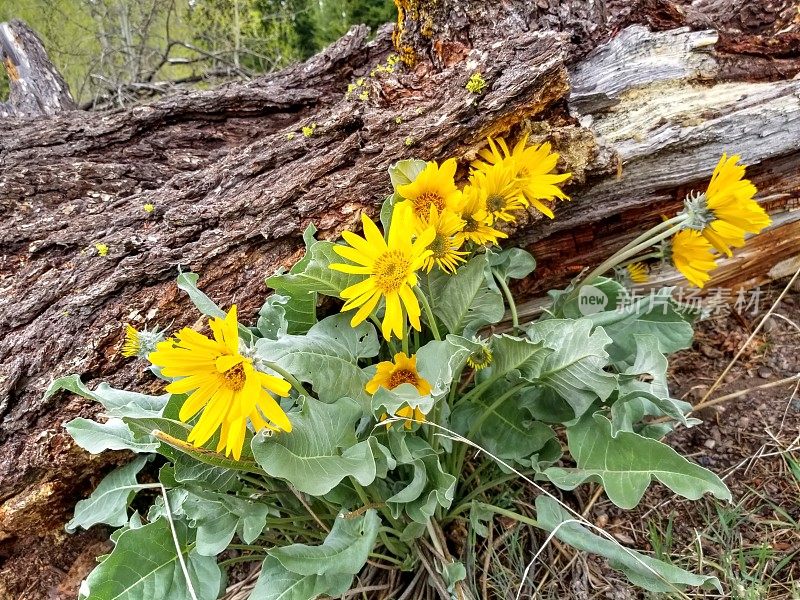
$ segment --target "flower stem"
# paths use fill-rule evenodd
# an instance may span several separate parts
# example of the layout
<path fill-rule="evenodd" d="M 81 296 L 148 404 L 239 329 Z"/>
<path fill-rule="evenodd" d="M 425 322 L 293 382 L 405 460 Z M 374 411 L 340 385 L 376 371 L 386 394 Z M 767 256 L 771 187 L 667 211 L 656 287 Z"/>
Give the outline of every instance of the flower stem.
<path fill-rule="evenodd" d="M 512 323 L 515 333 L 519 328 L 519 320 L 516 305 L 511 291 L 503 277 L 493 270 L 492 273 L 500 286 L 504 294 L 511 313 Z"/>
<path fill-rule="evenodd" d="M 280 375 L 294 387 L 296 391 L 300 394 L 307 397 L 312 397 L 310 392 L 290 373 L 275 363 L 261 359 L 261 363 L 268 368 L 274 371 Z"/>
<path fill-rule="evenodd" d="M 663 240 L 666 239 L 684 228 L 685 215 L 679 215 L 679 216 L 656 226 L 617 252 L 592 271 L 584 278 L 582 283 L 574 287 L 578 289 L 584 284 L 589 284 L 596 278 L 615 266 L 636 255 L 642 251 Z M 674 224 L 663 231 L 664 225 L 672 222 Z M 654 231 L 660 232 L 654 234 Z"/>
<path fill-rule="evenodd" d="M 415 290 L 417 297 L 420 301 L 425 311 L 426 316 L 435 339 L 439 341 L 442 339 L 438 330 L 437 324 L 429 303 L 427 298 L 420 288 L 416 287 Z"/>

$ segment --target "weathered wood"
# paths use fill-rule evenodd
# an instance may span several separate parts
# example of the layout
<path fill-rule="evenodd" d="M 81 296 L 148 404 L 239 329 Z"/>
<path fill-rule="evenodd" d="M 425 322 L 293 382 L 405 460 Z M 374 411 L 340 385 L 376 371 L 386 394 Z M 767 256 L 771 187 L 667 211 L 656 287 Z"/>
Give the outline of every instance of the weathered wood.
<path fill-rule="evenodd" d="M 677 205 L 688 189 L 703 187 L 721 151 L 741 152 L 779 224 L 720 270 L 733 282 L 760 277 L 779 261 L 798 254 L 796 206 L 800 181 L 797 72 L 800 58 L 791 52 L 769 57 L 717 46 L 737 33 L 731 25 L 716 35 L 706 30 L 713 20 L 696 8 L 661 0 L 637 2 L 489 2 L 439 0 L 399 3 L 404 8 L 397 42 L 412 49 L 408 68 L 368 75 L 393 50 L 389 28 L 368 43 L 366 28 L 358 28 L 311 61 L 254 81 L 201 92 L 183 92 L 128 111 L 59 114 L 40 120 L 0 120 L 0 466 L 0 599 L 41 598 L 62 583 L 67 598 L 98 550 L 96 536 L 66 537 L 61 528 L 76 500 L 87 493 L 113 456 L 92 458 L 71 443 L 61 428 L 62 421 L 97 410 L 90 403 L 63 395 L 42 403 L 41 393 L 54 376 L 74 371 L 121 386 L 156 389 L 159 385 L 117 354 L 125 322 L 191 324 L 197 317 L 172 282 L 179 266 L 201 272 L 201 286 L 223 306 L 237 301 L 242 315 L 253 314 L 264 297 L 263 276 L 299 257 L 301 230 L 314 221 L 326 239 L 355 224 L 361 211 L 373 213 L 389 189 L 385 168 L 396 159 L 416 157 L 474 156 L 486 136 L 530 130 L 535 139 L 550 139 L 564 157 L 560 168 L 572 170 L 571 203 L 559 203 L 555 222 L 532 217 L 516 231 L 514 241 L 532 248 L 541 267 L 519 290 L 529 297 L 562 283 Z M 489 85 L 480 97 L 463 89 L 473 72 L 481 72 Z M 368 99 L 345 98 L 346 86 L 364 76 Z M 751 50 L 754 36 L 778 32 L 776 23 L 739 33 Z M 662 33 L 626 26 L 643 22 Z M 108 245 L 107 257 L 98 255 L 97 243 Z M 300 128 L 317 123 L 310 138 Z"/>
<path fill-rule="evenodd" d="M 9 117 L 35 117 L 55 114 L 62 111 L 74 109 L 75 105 L 65 81 L 50 61 L 38 36 L 20 20 L 13 20 L 7 23 L 0 23 L 0 58 L 4 62 L 10 85 L 9 101 L 0 103 L 0 118 Z"/>

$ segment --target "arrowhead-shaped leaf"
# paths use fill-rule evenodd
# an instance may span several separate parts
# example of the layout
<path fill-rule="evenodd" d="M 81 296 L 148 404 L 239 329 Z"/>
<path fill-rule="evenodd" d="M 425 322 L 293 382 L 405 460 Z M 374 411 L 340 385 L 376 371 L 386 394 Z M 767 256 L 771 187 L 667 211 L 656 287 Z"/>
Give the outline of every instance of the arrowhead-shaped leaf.
<path fill-rule="evenodd" d="M 79 527 L 87 529 L 96 524 L 102 523 L 116 527 L 121 527 L 128 522 L 128 505 L 131 499 L 140 488 L 136 478 L 147 461 L 147 457 L 143 456 L 136 458 L 130 463 L 114 470 L 106 476 L 88 498 L 80 501 L 76 504 L 74 516 L 66 526 L 67 532 L 73 532 Z"/>
<path fill-rule="evenodd" d="M 79 600 L 141 600 L 145 598 L 164 600 L 185 600 L 190 597 L 185 577 L 178 560 L 178 548 L 183 556 L 197 600 L 214 600 L 218 597 L 222 574 L 214 558 L 200 556 L 194 549 L 194 544 L 189 537 L 186 526 L 181 520 L 174 523 L 178 541 L 177 549 L 171 534 L 170 526 L 166 519 L 160 518 L 154 522 L 138 528 L 124 530 L 117 540 L 115 548 L 92 572 L 81 586 Z"/>
<path fill-rule="evenodd" d="M 261 572 L 254 588 L 249 596 L 249 600 L 315 600 L 321 596 L 337 597 L 343 594 L 349 589 L 353 579 L 353 575 L 345 574 L 311 575 L 301 575 L 290 571 L 283 567 L 276 558 L 269 556 L 263 561 Z"/>
<path fill-rule="evenodd" d="M 98 454 L 106 450 L 131 450 L 138 453 L 148 453 L 157 451 L 159 443 L 150 441 L 138 441 L 126 423 L 117 418 L 111 418 L 105 424 L 82 418 L 76 418 L 65 424 L 66 430 L 79 446 L 93 454 Z"/>
<path fill-rule="evenodd" d="M 716 578 L 693 574 L 687 571 L 622 546 L 614 540 L 602 537 L 576 522 L 570 522 L 575 517 L 565 510 L 553 499 L 544 495 L 536 497 L 537 523 L 546 531 L 555 532 L 555 537 L 579 550 L 599 555 L 608 558 L 611 566 L 624 572 L 631 582 L 653 592 L 672 592 L 679 591 L 688 586 L 715 588 L 722 593 L 721 585 Z"/>
<path fill-rule="evenodd" d="M 655 440 L 630 432 L 621 431 L 613 436 L 611 422 L 605 417 L 597 413 L 586 415 L 575 425 L 567 429 L 568 443 L 571 453 L 577 464 L 575 469 L 552 467 L 546 470 L 545 474 L 551 482 L 563 489 L 571 490 L 587 480 L 602 483 L 610 500 L 621 508 L 630 509 L 637 505 L 653 478 L 662 483 L 681 496 L 695 501 L 707 492 L 722 500 L 731 500 L 730 492 L 720 478 L 710 471 L 688 461 L 670 447 Z"/>
<path fill-rule="evenodd" d="M 257 357 L 276 364 L 291 373 L 301 381 L 310 383 L 321 400 L 325 402 L 333 402 L 344 397 L 356 399 L 366 408 L 371 402 L 364 389 L 368 380 L 366 374 L 358 367 L 358 359 L 376 357 L 380 347 L 375 329 L 371 323 L 364 322 L 353 328 L 347 315 L 337 314 L 318 322 L 304 335 L 285 335 L 276 340 L 262 339 L 256 343 Z"/>
<path fill-rule="evenodd" d="M 380 519 L 374 509 L 368 509 L 362 516 L 338 515 L 323 544 L 316 546 L 297 544 L 272 549 L 267 553 L 278 560 L 284 568 L 300 575 L 356 574 L 361 570 L 374 546 L 380 526 Z"/>
<path fill-rule="evenodd" d="M 301 411 L 288 414 L 293 426 L 292 432 L 267 436 L 260 434 L 254 437 L 252 447 L 254 457 L 269 475 L 287 480 L 300 491 L 316 496 L 326 494 L 347 476 L 355 477 L 362 485 L 370 485 L 376 476 L 376 466 L 371 444 L 367 440 L 356 444 L 355 425 L 362 415 L 362 410 L 356 402 L 348 398 L 342 398 L 336 402 L 329 404 L 305 397 Z"/>
<path fill-rule="evenodd" d="M 440 277 L 436 281 L 431 283 L 431 294 L 436 300 L 433 306 L 433 312 L 442 321 L 448 332 L 469 337 L 474 334 L 483 326 L 499 322 L 504 314 L 504 305 L 502 295 L 496 290 L 490 288 L 487 279 L 488 260 L 485 254 L 476 256 L 458 270 L 455 275 Z"/>

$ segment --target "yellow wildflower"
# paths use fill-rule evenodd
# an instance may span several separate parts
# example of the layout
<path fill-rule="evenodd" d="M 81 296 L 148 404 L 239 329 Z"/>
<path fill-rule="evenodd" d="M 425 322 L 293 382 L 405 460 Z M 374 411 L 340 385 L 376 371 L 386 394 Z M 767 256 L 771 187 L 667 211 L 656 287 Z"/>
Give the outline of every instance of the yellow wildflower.
<path fill-rule="evenodd" d="M 492 226 L 496 221 L 513 222 L 517 219 L 513 213 L 520 210 L 524 210 L 528 204 L 516 179 L 513 169 L 506 163 L 500 163 L 485 170 L 474 170 L 470 177 L 470 185 L 481 197 L 481 204 L 486 207 L 486 224 Z"/>
<path fill-rule="evenodd" d="M 470 241 L 478 245 L 492 244 L 497 246 L 499 238 L 508 238 L 507 234 L 494 228 L 487 224 L 488 216 L 484 196 L 476 186 L 468 185 L 464 187 L 463 196 L 464 201 L 461 212 L 461 217 L 465 223 L 462 230 L 457 236 L 466 241 Z"/>
<path fill-rule="evenodd" d="M 129 358 L 138 355 L 141 348 L 141 344 L 138 330 L 129 324 L 126 324 L 126 338 L 121 351 L 122 356 Z"/>
<path fill-rule="evenodd" d="M 256 432 L 265 428 L 276 431 L 291 431 L 292 426 L 287 416 L 269 392 L 284 397 L 289 395 L 291 385 L 281 378 L 257 371 L 251 360 L 240 354 L 236 305 L 235 304 L 224 318 L 210 318 L 209 322 L 213 335 L 213 340 L 187 327 L 180 330 L 174 338 L 161 342 L 148 357 L 151 363 L 160 367 L 164 376 L 178 378 L 165 388 L 171 394 L 190 394 L 180 409 L 179 418 L 186 423 L 202 409 L 202 414 L 190 432 L 188 441 L 200 448 L 220 429 L 217 451 L 224 449 L 227 456 L 232 454 L 236 461 L 240 458 L 249 418 Z"/>
<path fill-rule="evenodd" d="M 711 245 L 698 231 L 690 229 L 684 229 L 675 234 L 671 243 L 671 255 L 673 264 L 684 276 L 689 282 L 701 289 L 710 278 L 709 271 L 715 269 L 717 265 L 714 259 Z"/>
<path fill-rule="evenodd" d="M 359 306 L 350 323 L 355 326 L 369 317 L 381 298 L 385 298 L 385 312 L 382 324 L 382 332 L 387 341 L 394 334 L 402 340 L 406 315 L 413 328 L 421 331 L 419 302 L 412 288 L 417 285 L 416 271 L 422 267 L 431 252 L 427 248 L 436 236 L 433 228 L 424 229 L 412 243 L 415 230 L 411 205 L 405 201 L 395 205 L 387 242 L 374 222 L 367 215 L 362 215 L 364 238 L 346 230 L 342 236 L 349 246 L 336 245 L 333 251 L 354 264 L 331 263 L 330 268 L 350 274 L 367 275 L 365 279 L 343 290 L 340 296 L 347 301 L 342 308 L 343 312 Z"/>
<path fill-rule="evenodd" d="M 482 160 L 475 161 L 472 166 L 485 172 L 497 164 L 506 164 L 511 169 L 527 201 L 548 217 L 555 218 L 552 209 L 541 201 L 550 201 L 556 198 L 570 199 L 557 185 L 572 177 L 570 173 L 557 174 L 553 172 L 560 154 L 551 152 L 551 145 L 548 143 L 527 147 L 527 133 L 510 152 L 504 139 L 488 139 L 489 147 L 481 150 L 479 154 Z"/>
<path fill-rule="evenodd" d="M 416 356 L 412 354 L 409 358 L 403 351 L 395 354 L 394 361 L 384 361 L 377 364 L 375 376 L 364 387 L 369 394 L 375 394 L 380 386 L 390 390 L 395 388 L 402 384 L 407 383 L 413 385 L 421 396 L 431 394 L 431 385 L 423 378 L 419 374 L 416 367 Z"/>
<path fill-rule="evenodd" d="M 404 426 L 406 430 L 412 429 L 414 422 L 426 422 L 426 415 L 417 407 L 413 408 L 407 405 L 397 410 L 394 416 L 403 418 L 405 419 Z M 379 421 L 383 422 L 389 419 L 388 413 L 383 413 Z M 390 429 L 393 423 L 389 423 L 386 425 L 386 429 Z"/>
<path fill-rule="evenodd" d="M 626 268 L 628 276 L 631 282 L 636 283 L 646 283 L 648 280 L 648 275 L 649 271 L 647 266 L 644 263 L 638 262 L 627 264 Z"/>
<path fill-rule="evenodd" d="M 428 162 L 426 166 L 410 184 L 398 186 L 397 193 L 403 198 L 411 202 L 415 217 L 422 222 L 427 221 L 432 204 L 439 212 L 447 208 L 454 212 L 459 212 L 462 197 L 461 192 L 455 185 L 454 178 L 457 166 L 455 159 L 447 159 L 440 167 L 435 161 Z"/>
<path fill-rule="evenodd" d="M 690 226 L 701 231 L 702 235 L 719 251 L 729 256 L 733 255 L 730 247 L 740 247 L 744 245 L 744 237 L 746 233 L 758 233 L 772 222 L 766 212 L 754 199 L 757 189 L 749 180 L 743 178 L 745 173 L 745 166 L 737 164 L 741 156 L 735 155 L 729 158 L 724 153 L 713 173 L 711 180 L 705 194 L 687 200 L 687 210 L 690 215 Z"/>
<path fill-rule="evenodd" d="M 426 259 L 423 268 L 429 273 L 435 264 L 444 272 L 455 273 L 459 262 L 465 262 L 464 256 L 470 253 L 458 250 L 463 243 L 463 237 L 458 236 L 466 222 L 457 214 L 447 209 L 440 212 L 435 205 L 431 205 L 427 223 L 417 222 L 416 229 L 417 235 L 422 235 L 427 227 L 433 228 L 435 235 L 434 240 L 427 246 L 431 253 Z"/>

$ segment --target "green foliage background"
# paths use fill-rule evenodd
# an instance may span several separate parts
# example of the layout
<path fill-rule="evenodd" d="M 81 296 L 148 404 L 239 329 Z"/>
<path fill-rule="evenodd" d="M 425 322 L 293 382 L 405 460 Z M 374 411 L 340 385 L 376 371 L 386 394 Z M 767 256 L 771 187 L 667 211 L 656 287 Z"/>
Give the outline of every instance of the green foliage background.
<path fill-rule="evenodd" d="M 0 0 L 0 22 L 19 17 L 27 22 L 42 39 L 51 58 L 66 79 L 78 103 L 88 103 L 107 90 L 117 88 L 150 89 L 145 86 L 164 81 L 185 82 L 202 85 L 211 77 L 241 77 L 267 72 L 308 57 L 338 38 L 353 24 L 364 23 L 374 29 L 394 18 L 394 3 L 388 0 Z M 0 80 L 0 97 L 6 97 L 8 86 L 4 73 Z"/>

